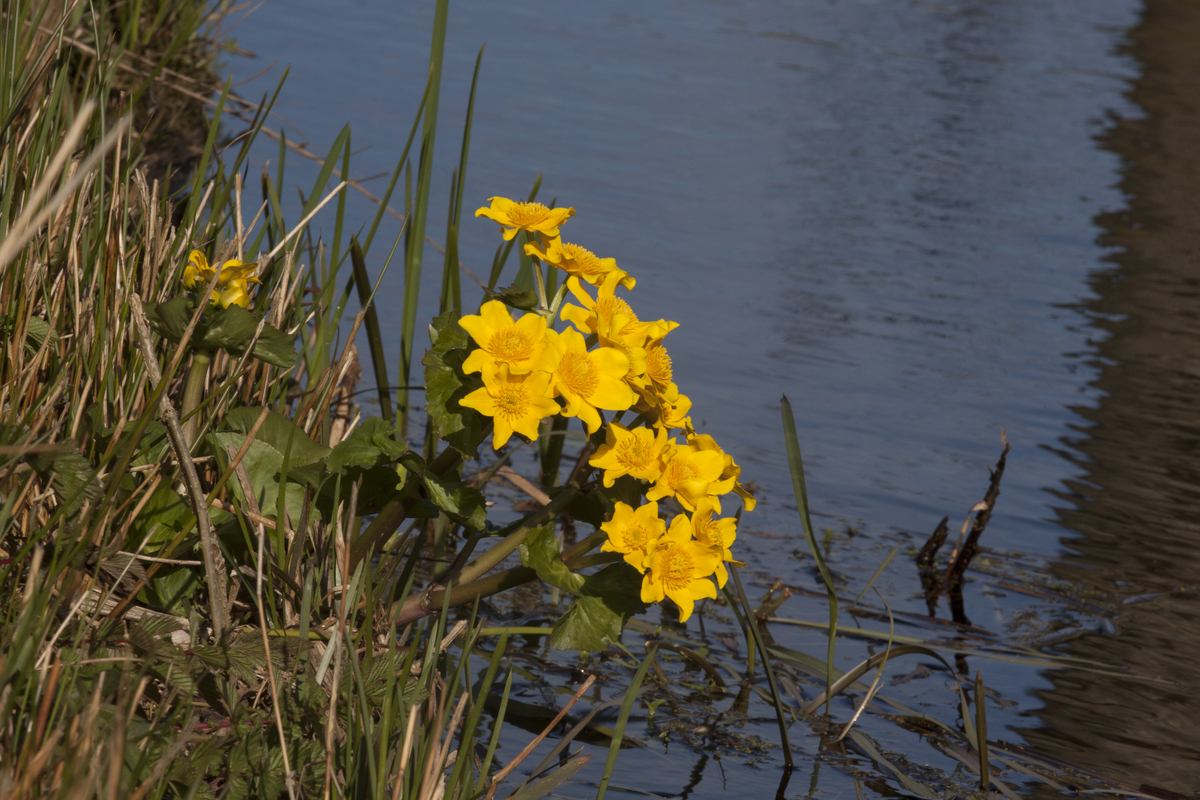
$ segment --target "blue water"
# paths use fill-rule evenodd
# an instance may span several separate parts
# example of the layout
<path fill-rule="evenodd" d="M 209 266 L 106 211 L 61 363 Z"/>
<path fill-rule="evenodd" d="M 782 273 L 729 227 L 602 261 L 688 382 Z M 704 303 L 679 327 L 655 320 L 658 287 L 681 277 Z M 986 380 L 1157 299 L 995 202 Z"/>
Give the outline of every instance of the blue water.
<path fill-rule="evenodd" d="M 465 190 L 467 213 L 494 195 L 521 196 L 542 172 L 541 198 L 577 209 L 563 235 L 617 262 L 639 280 L 630 301 L 641 317 L 667 317 L 682 324 L 668 340 L 680 388 L 694 400 L 693 418 L 735 456 L 761 491 L 759 509 L 744 518 L 743 550 L 754 568 L 811 587 L 789 482 L 778 401 L 786 393 L 795 408 L 818 528 L 834 527 L 833 559 L 852 579 L 863 581 L 905 531 L 918 544 L 945 514 L 955 529 L 984 491 L 1004 433 L 1014 448 L 985 544 L 1053 558 L 1065 554 L 1052 491 L 1082 472 L 1059 452 L 1059 440 L 1082 422 L 1075 409 L 1097 403 L 1088 281 L 1114 254 L 1098 241 L 1097 213 L 1123 208 L 1119 158 L 1096 143 L 1115 117 L 1141 113 L 1124 97 L 1138 67 L 1120 48 L 1141 7 L 1135 0 L 900 2 L 826 0 L 798 2 L 450 3 L 429 235 L 442 241 L 450 175 L 457 163 L 474 58 L 484 44 Z M 348 121 L 353 129 L 354 177 L 392 171 L 425 85 L 433 4 L 268 0 L 232 33 L 257 58 L 230 61 L 235 80 L 277 65 L 238 89 L 255 100 L 290 63 L 291 73 L 276 110 L 321 154 Z M 459 258 L 484 277 L 499 239 L 494 223 L 472 219 L 463 223 Z M 899 556 L 876 585 L 896 607 L 923 613 L 909 558 Z M 393 376 L 398 353 L 402 269 L 391 268 L 380 305 Z M 1036 672 L 996 666 L 996 687 L 1033 709 L 1032 691 L 1049 685 Z M 969 592 L 966 607 L 975 624 L 1003 629 L 1013 603 Z M 674 751 L 675 759 L 650 759 L 664 794 L 680 790 L 696 757 Z M 421 319 L 435 313 L 442 257 L 429 247 Z M 288 181 L 308 189 L 317 167 L 291 154 Z M 779 642 L 820 652 L 819 638 L 782 629 Z M 370 220 L 375 206 L 351 192 L 347 219 Z M 257 149 L 252 174 L 278 153 L 268 142 Z M 376 244 L 368 266 L 378 271 L 388 247 Z M 825 611 L 814 603 L 791 611 L 818 620 Z M 694 789 L 705 797 L 722 793 L 714 778 Z M 773 792 L 775 771 L 748 772 Z M 378 238 L 387 243 L 397 229 L 390 217 Z M 853 540 L 841 534 L 847 524 L 865 533 Z M 386 178 L 365 184 L 381 194 Z"/>

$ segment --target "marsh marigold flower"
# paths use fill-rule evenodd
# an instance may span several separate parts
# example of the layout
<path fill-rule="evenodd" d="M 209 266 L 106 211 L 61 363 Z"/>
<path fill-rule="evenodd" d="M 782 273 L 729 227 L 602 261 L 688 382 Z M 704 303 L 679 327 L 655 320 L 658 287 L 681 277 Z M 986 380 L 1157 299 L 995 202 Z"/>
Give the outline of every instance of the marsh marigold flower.
<path fill-rule="evenodd" d="M 482 216 L 493 220 L 503 227 L 503 237 L 506 241 L 510 240 L 521 230 L 540 233 L 548 237 L 559 237 L 559 226 L 575 213 L 572 207 L 551 209 L 541 203 L 531 202 L 518 202 L 502 197 L 490 197 L 491 207 L 480 207 L 475 213 L 476 218 Z"/>
<path fill-rule="evenodd" d="M 188 265 L 184 268 L 183 283 L 188 290 L 194 290 L 205 287 L 217 275 L 217 280 L 211 302 L 218 303 L 225 309 L 234 304 L 244 307 L 249 305 L 249 284 L 262 282 L 251 274 L 257 268 L 257 262 L 243 262 L 237 259 L 231 259 L 224 262 L 218 276 L 215 269 L 211 267 L 204 254 L 197 249 L 190 252 Z"/>
<path fill-rule="evenodd" d="M 708 450 L 720 454 L 723 460 L 722 472 L 717 481 L 710 490 L 712 494 L 726 494 L 732 491 L 741 497 L 747 511 L 753 511 L 756 505 L 756 499 L 739 481 L 741 471 L 740 467 L 729 454 L 725 453 L 712 436 L 705 434 L 697 434 L 694 430 L 686 431 L 688 443 L 701 450 Z"/>
<path fill-rule="evenodd" d="M 652 425 L 667 429 L 691 429 L 691 424 L 689 415 L 692 405 L 691 399 L 680 393 L 675 383 L 671 383 L 664 389 L 658 392 L 652 384 L 641 389 L 641 401 L 635 406 L 635 410 L 643 414 Z"/>
<path fill-rule="evenodd" d="M 619 283 L 616 275 L 610 275 L 597 289 L 597 297 L 593 299 L 576 276 L 568 276 L 567 287 L 583 307 L 565 304 L 561 311 L 561 317 L 570 322 L 583 333 L 614 337 L 614 328 L 620 327 L 620 337 L 629 344 L 641 346 L 653 335 L 665 335 L 666 330 L 659 333 L 660 325 L 666 325 L 668 330 L 678 326 L 674 323 L 646 323 L 641 321 L 625 299 L 616 296 L 615 290 Z"/>
<path fill-rule="evenodd" d="M 608 538 L 601 548 L 601 552 L 615 552 L 622 553 L 625 561 L 641 572 L 645 572 L 645 561 L 666 529 L 665 522 L 658 517 L 658 504 L 654 502 L 647 503 L 635 509 L 623 502 L 616 502 L 612 519 L 602 524 L 600 528 L 608 534 Z"/>
<path fill-rule="evenodd" d="M 588 353 L 584 337 L 578 331 L 567 329 L 555 337 L 559 361 L 554 373 L 554 388 L 567 404 L 562 413 L 569 417 L 579 417 L 584 423 L 590 435 L 600 427 L 601 419 L 597 409 L 622 410 L 630 408 L 636 399 L 634 393 L 624 381 L 630 362 L 622 352 L 610 347 L 600 347 Z"/>
<path fill-rule="evenodd" d="M 689 445 L 669 444 L 664 453 L 664 467 L 662 475 L 646 495 L 648 500 L 658 500 L 668 496 L 674 496 L 686 510 L 694 511 L 698 502 L 711 495 L 712 484 L 719 479 L 724 464 L 720 454 L 710 451 L 703 451 Z M 714 497 L 713 502 L 715 510 L 720 511 L 720 500 Z"/>
<path fill-rule="evenodd" d="M 494 372 L 484 374 L 484 387 L 476 390 L 460 400 L 460 405 L 477 410 L 482 414 L 493 418 L 493 447 L 498 450 L 509 440 L 513 433 L 519 433 L 530 439 L 537 439 L 540 420 L 559 413 L 560 409 L 557 403 L 552 399 L 549 374 L 541 372 L 515 376 L 504 366 Z"/>
<path fill-rule="evenodd" d="M 691 528 L 685 516 L 681 525 L 678 516 L 646 560 L 647 571 L 644 575 L 641 590 L 641 599 L 646 603 L 659 602 L 666 596 L 680 607 L 680 622 L 686 621 L 693 611 L 695 600 L 705 598 L 716 599 L 716 587 L 709 578 L 720 564 L 720 558 L 699 542 L 691 539 Z"/>
<path fill-rule="evenodd" d="M 591 466 L 604 470 L 603 483 L 605 487 L 611 487 L 618 476 L 629 475 L 639 480 L 656 481 L 661 475 L 663 467 L 663 452 L 667 443 L 666 431 L 662 429 L 640 428 L 631 430 L 618 423 L 609 423 L 606 433 L 606 441 L 588 461 Z"/>
<path fill-rule="evenodd" d="M 715 570 L 718 587 L 724 587 L 728 579 L 728 573 L 725 562 L 740 564 L 732 558 L 731 547 L 736 538 L 736 520 L 732 518 L 720 519 L 713 519 L 714 509 L 712 502 L 706 498 L 697 503 L 697 507 L 690 520 L 691 534 L 695 540 L 719 557 L 720 561 Z M 683 519 L 682 515 L 673 520 L 673 524 L 682 524 Z"/>
<path fill-rule="evenodd" d="M 581 246 L 563 241 L 559 238 L 551 238 L 543 249 L 533 242 L 524 245 L 526 254 L 533 256 L 595 286 L 599 286 L 611 276 L 616 276 L 617 283 L 627 289 L 633 289 L 636 283 L 635 279 L 626 272 L 618 267 L 614 258 L 600 258 L 591 251 Z"/>
<path fill-rule="evenodd" d="M 462 365 L 465 373 L 494 371 L 500 365 L 506 366 L 512 374 L 522 374 L 537 370 L 550 372 L 555 367 L 557 354 L 552 345 L 553 332 L 547 328 L 545 318 L 537 314 L 527 314 L 515 323 L 503 302 L 493 300 L 483 304 L 479 315 L 464 316 L 458 322 L 480 347 L 471 353 Z"/>

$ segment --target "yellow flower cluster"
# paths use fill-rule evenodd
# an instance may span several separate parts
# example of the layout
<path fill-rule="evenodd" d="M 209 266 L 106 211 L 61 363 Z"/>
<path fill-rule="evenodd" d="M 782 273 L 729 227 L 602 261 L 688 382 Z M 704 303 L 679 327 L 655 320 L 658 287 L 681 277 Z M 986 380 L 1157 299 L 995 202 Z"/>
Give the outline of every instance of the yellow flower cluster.
<path fill-rule="evenodd" d="M 623 554 L 624 560 L 644 575 L 641 592 L 643 602 L 675 601 L 684 621 L 691 615 L 696 599 L 717 596 L 712 576 L 724 587 L 736 532 L 735 519 L 714 519 L 721 511 L 721 497 L 732 492 L 742 497 L 746 510 L 754 510 L 755 498 L 738 482 L 740 468 L 709 435 L 697 434 L 688 415 L 692 404 L 673 381 L 672 363 L 663 339 L 679 325 L 668 320 L 642 321 L 617 289 L 633 289 L 636 281 L 611 258 L 600 258 L 586 248 L 560 240 L 559 227 L 575 213 L 573 208 L 551 209 L 541 204 L 497 197 L 475 213 L 501 224 L 505 240 L 527 231 L 526 253 L 567 273 L 566 286 L 579 305 L 565 304 L 559 315 L 572 326 L 557 333 L 546 313 L 528 313 L 515 320 L 499 300 L 484 303 L 479 314 L 460 318 L 460 324 L 477 346 L 462 365 L 466 373 L 481 373 L 484 385 L 459 402 L 493 418 L 493 446 L 499 449 L 516 433 L 535 440 L 541 420 L 556 415 L 580 418 L 590 435 L 606 424 L 605 441 L 588 462 L 603 472 L 603 485 L 610 489 L 622 475 L 641 481 L 647 502 L 636 508 L 617 501 L 612 518 L 601 526 L 609 537 L 602 550 Z M 668 527 L 659 516 L 659 500 L 673 497 L 687 513 L 677 515 Z M 601 410 L 636 413 L 631 426 L 602 419 Z"/>
<path fill-rule="evenodd" d="M 250 284 L 262 282 L 251 274 L 257 266 L 256 262 L 245 263 L 236 259 L 224 261 L 212 297 L 212 302 L 220 304 L 222 308 L 228 308 L 231 304 L 247 308 L 250 301 Z M 183 283 L 188 290 L 194 290 L 207 285 L 216 274 L 216 270 L 210 266 L 204 254 L 194 249 L 189 256 L 189 264 L 184 268 Z"/>

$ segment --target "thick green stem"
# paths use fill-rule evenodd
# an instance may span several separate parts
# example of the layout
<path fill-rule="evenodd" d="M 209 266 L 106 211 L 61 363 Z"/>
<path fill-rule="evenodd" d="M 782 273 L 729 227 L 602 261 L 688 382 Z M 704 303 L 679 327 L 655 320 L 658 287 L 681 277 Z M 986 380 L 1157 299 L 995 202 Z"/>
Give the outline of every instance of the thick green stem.
<path fill-rule="evenodd" d="M 532 581 L 538 578 L 536 571 L 531 568 L 522 566 L 501 571 L 475 581 L 446 589 L 438 589 L 409 597 L 403 603 L 395 621 L 397 628 L 437 612 L 445 606 L 456 607 L 472 603 L 478 598 L 487 597 Z M 564 553 L 563 560 L 572 571 L 602 564 L 614 563 L 623 559 L 620 553 L 604 553 L 570 558 Z M 450 598 L 447 604 L 447 591 Z"/>
<path fill-rule="evenodd" d="M 208 369 L 212 356 L 206 351 L 196 350 L 193 354 L 193 359 L 186 381 L 182 404 L 183 430 L 185 440 L 189 449 L 194 448 L 199 422 L 199 416 L 195 412 L 201 401 Z"/>
<path fill-rule="evenodd" d="M 350 567 L 352 571 L 362 559 L 368 557 L 376 546 L 381 544 L 387 537 L 396 532 L 406 519 L 419 498 L 406 494 L 389 502 L 385 506 L 351 546 Z M 445 478 L 462 463 L 462 455 L 453 448 L 447 448 L 427 465 L 426 470 L 439 477 Z"/>

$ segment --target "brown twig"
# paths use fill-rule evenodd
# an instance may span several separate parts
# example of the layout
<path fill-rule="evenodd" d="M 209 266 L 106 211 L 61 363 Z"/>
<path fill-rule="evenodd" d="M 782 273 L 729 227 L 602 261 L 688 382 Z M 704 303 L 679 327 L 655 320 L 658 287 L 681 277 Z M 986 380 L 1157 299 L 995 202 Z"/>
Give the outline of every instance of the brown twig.
<path fill-rule="evenodd" d="M 200 533 L 202 557 L 208 582 L 209 603 L 214 635 L 219 638 L 228 625 L 225 603 L 225 564 L 214 534 L 205 495 L 175 410 L 164 393 L 160 401 L 160 412 L 168 430 L 168 435 L 184 476 Z M 138 297 L 135 293 L 131 298 L 130 307 L 146 369 L 152 383 L 158 385 L 162 379 L 150 337 L 149 327 Z"/>

